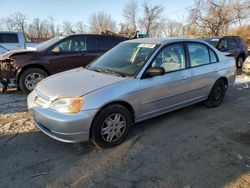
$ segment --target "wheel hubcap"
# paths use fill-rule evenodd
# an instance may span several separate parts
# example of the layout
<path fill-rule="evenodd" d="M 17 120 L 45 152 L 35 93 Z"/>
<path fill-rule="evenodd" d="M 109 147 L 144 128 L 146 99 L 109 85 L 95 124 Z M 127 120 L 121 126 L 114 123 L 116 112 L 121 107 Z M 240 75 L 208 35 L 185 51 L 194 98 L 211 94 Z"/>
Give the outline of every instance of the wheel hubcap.
<path fill-rule="evenodd" d="M 242 63 L 243 63 L 243 59 L 241 58 L 239 58 L 238 61 L 238 67 L 241 67 Z"/>
<path fill-rule="evenodd" d="M 215 100 L 219 100 L 221 98 L 222 92 L 222 88 L 221 87 L 217 87 L 214 92 L 214 98 Z"/>
<path fill-rule="evenodd" d="M 44 80 L 44 76 L 38 73 L 32 73 L 28 74 L 25 78 L 25 84 L 26 88 L 30 90 L 30 91 L 34 89 L 38 82 L 40 82 L 43 78 Z"/>
<path fill-rule="evenodd" d="M 102 125 L 101 130 L 101 135 L 103 139 L 107 142 L 114 142 L 116 141 L 124 135 L 126 128 L 126 122 L 125 118 L 122 114 L 116 113 L 114 114 L 112 114 L 106 118 Z"/>

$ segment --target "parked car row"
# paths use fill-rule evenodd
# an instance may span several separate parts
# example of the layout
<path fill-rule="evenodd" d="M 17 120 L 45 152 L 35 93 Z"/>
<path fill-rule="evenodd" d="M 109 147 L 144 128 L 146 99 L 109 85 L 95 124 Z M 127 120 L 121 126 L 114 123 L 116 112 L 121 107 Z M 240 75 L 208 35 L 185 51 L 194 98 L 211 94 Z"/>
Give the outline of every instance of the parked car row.
<path fill-rule="evenodd" d="M 101 147 L 112 147 L 117 145 L 124 141 L 129 131 L 132 124 L 202 101 L 209 107 L 216 107 L 220 105 L 224 98 L 227 88 L 234 84 L 236 74 L 235 59 L 224 55 L 215 48 L 205 42 L 199 40 L 183 39 L 152 39 L 142 39 L 128 40 L 121 43 L 84 68 L 83 67 L 71 70 L 54 75 L 42 80 L 32 92 L 28 95 L 28 107 L 36 126 L 47 135 L 59 141 L 71 143 L 86 141 L 91 140 L 97 145 Z"/>
<path fill-rule="evenodd" d="M 13 50 L 0 55 L 0 78 L 5 90 L 11 84 L 26 93 L 30 93 L 28 97 L 28 108 L 37 127 L 48 136 L 63 142 L 73 143 L 91 140 L 100 147 L 111 147 L 119 144 L 124 141 L 132 124 L 202 101 L 209 107 L 216 107 L 222 104 L 227 88 L 234 84 L 236 74 L 235 59 L 242 58 L 241 62 L 236 64 L 238 68 L 246 57 L 243 42 L 235 37 L 227 37 L 219 39 L 213 46 L 203 40 L 189 39 L 177 39 L 171 38 L 167 39 L 153 38 L 129 40 L 123 37 L 104 35 L 86 35 L 72 35 L 54 38 L 37 46 L 35 50 Z M 232 39 L 239 42 L 234 54 L 228 42 L 227 50 L 223 49 L 222 41 Z M 232 53 L 226 55 L 220 51 Z"/>

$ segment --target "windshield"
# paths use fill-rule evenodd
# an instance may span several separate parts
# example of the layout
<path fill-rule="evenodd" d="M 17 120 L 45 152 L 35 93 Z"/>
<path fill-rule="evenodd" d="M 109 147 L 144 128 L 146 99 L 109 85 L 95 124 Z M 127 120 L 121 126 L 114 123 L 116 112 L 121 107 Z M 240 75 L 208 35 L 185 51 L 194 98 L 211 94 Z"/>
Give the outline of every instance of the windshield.
<path fill-rule="evenodd" d="M 57 37 L 53 38 L 36 46 L 35 49 L 36 47 L 37 51 L 42 51 L 46 49 L 54 44 L 59 41 L 63 39 L 65 37 Z"/>
<path fill-rule="evenodd" d="M 135 43 L 122 43 L 117 46 L 111 50 L 106 53 L 87 67 L 88 69 L 100 72 L 118 74 L 116 75 L 125 76 L 133 76 L 139 71 L 159 45 L 155 44 Z"/>

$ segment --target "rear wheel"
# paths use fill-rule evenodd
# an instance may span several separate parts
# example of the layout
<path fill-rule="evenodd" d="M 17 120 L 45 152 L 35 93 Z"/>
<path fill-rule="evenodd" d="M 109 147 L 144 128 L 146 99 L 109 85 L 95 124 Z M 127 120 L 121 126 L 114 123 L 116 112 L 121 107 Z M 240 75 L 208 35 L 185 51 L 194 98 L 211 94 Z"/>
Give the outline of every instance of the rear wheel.
<path fill-rule="evenodd" d="M 216 81 L 211 90 L 207 100 L 205 101 L 204 102 L 205 105 L 209 107 L 216 107 L 220 105 L 223 101 L 225 94 L 226 90 L 225 86 L 225 82 L 222 80 L 220 79 Z"/>
<path fill-rule="evenodd" d="M 114 104 L 106 107 L 99 112 L 95 118 L 92 125 L 91 132 L 91 137 L 93 142 L 100 147 L 104 148 L 111 147 L 118 145 L 125 140 L 125 139 L 130 128 L 132 123 L 131 116 L 128 110 L 123 106 L 118 104 Z"/>
<path fill-rule="evenodd" d="M 46 72 L 39 68 L 29 68 L 21 73 L 19 80 L 19 86 L 22 91 L 27 94 L 31 92 L 36 86 L 38 82 L 39 82 L 43 79 L 48 76 Z"/>

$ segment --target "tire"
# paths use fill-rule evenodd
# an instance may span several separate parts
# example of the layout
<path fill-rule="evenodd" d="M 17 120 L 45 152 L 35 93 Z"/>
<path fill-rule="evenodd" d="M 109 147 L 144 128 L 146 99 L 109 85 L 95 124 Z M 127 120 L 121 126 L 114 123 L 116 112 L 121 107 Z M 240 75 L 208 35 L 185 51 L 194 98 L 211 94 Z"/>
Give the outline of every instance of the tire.
<path fill-rule="evenodd" d="M 237 68 L 241 68 L 243 64 L 244 60 L 245 59 L 241 56 L 237 59 L 236 64 L 236 66 Z"/>
<path fill-rule="evenodd" d="M 204 104 L 208 107 L 213 108 L 211 107 L 216 107 L 218 106 L 223 102 L 226 90 L 225 83 L 223 80 L 220 79 L 216 81 L 211 90 L 207 100 L 203 102 L 205 103 Z"/>
<path fill-rule="evenodd" d="M 118 104 L 114 104 L 106 107 L 101 110 L 96 116 L 93 121 L 91 129 L 91 134 L 90 132 L 92 142 L 99 147 L 104 148 L 114 147 L 114 146 L 118 145 L 124 141 L 132 124 L 131 114 L 130 113 L 127 108 L 123 106 Z"/>
<path fill-rule="evenodd" d="M 46 72 L 39 68 L 30 68 L 22 72 L 20 76 L 19 81 L 18 83 L 21 90 L 22 91 L 27 94 L 28 94 L 34 89 L 38 82 L 42 80 L 43 79 L 49 75 Z"/>

